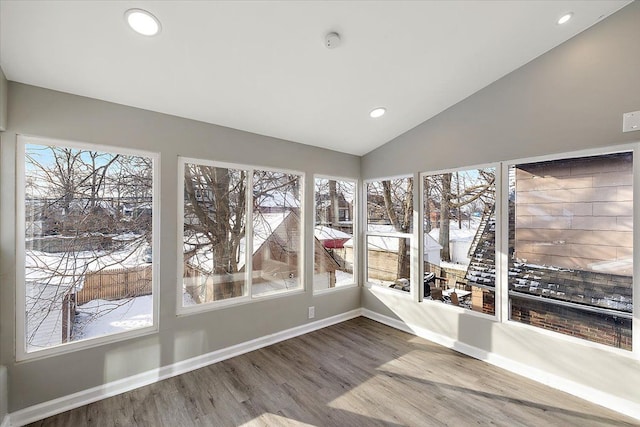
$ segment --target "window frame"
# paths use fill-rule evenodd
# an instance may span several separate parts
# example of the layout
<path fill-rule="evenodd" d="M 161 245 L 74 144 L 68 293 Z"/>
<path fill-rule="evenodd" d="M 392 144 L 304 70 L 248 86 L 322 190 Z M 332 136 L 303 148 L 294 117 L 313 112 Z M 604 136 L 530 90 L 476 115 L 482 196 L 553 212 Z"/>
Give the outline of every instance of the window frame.
<path fill-rule="evenodd" d="M 594 348 L 636 359 L 640 359 L 640 255 L 640 223 L 636 225 L 636 219 L 640 217 L 640 161 L 636 158 L 640 152 L 640 141 L 627 144 L 623 144 L 536 156 L 502 161 L 502 186 L 501 193 L 506 194 L 501 201 L 501 212 L 507 212 L 500 225 L 502 238 L 500 244 L 503 254 L 501 261 L 501 275 L 503 279 L 503 286 L 501 298 L 501 310 L 503 314 L 501 321 L 515 327 L 531 330 L 544 335 L 590 348 Z M 509 231 L 508 208 L 509 176 L 509 169 L 518 165 L 532 163 L 560 160 L 569 160 L 595 156 L 602 156 L 626 152 L 631 152 L 633 156 L 632 174 L 633 192 L 633 229 L 632 233 L 633 251 L 633 269 L 632 288 L 633 310 L 631 319 L 632 327 L 632 342 L 631 351 L 619 348 L 527 324 L 510 319 L 510 298 L 508 278 L 508 256 L 509 244 L 508 239 Z"/>
<path fill-rule="evenodd" d="M 315 218 L 317 206 L 316 205 L 316 194 L 315 187 L 316 179 L 323 179 L 339 181 L 345 181 L 353 184 L 354 195 L 352 213 L 353 235 L 352 239 L 353 243 L 353 281 L 348 284 L 325 289 L 315 289 L 313 277 L 315 270 L 315 240 L 313 240 L 313 250 L 311 260 L 311 286 L 313 295 L 318 295 L 336 292 L 347 289 L 358 287 L 359 257 L 359 227 L 360 223 L 359 218 L 359 211 L 360 207 L 359 198 L 359 184 L 358 179 L 318 174 L 314 174 L 313 179 L 313 224 L 311 236 L 315 236 Z"/>
<path fill-rule="evenodd" d="M 503 233 L 501 225 L 503 222 L 502 197 L 503 199 L 502 176 L 502 162 L 488 163 L 422 172 L 420 173 L 419 198 L 420 202 L 419 209 L 419 220 L 416 228 L 419 230 L 418 246 L 419 252 L 418 260 L 423 260 L 424 256 L 424 205 L 425 201 L 424 192 L 424 181 L 426 177 L 448 173 L 491 168 L 495 169 L 495 180 L 494 184 L 495 192 L 495 216 L 496 220 L 495 235 L 495 267 L 496 273 L 494 287 L 494 314 L 478 312 L 449 304 L 439 304 L 438 302 L 424 299 L 424 287 L 419 285 L 418 296 L 418 302 L 422 303 L 426 303 L 430 305 L 435 304 L 439 307 L 445 307 L 446 310 L 452 310 L 456 312 L 479 317 L 497 322 L 501 321 L 503 312 L 502 307 L 502 302 L 503 288 L 505 284 L 501 266 L 502 262 L 503 254 L 500 248 Z M 418 262 L 419 272 L 419 277 L 424 278 L 424 262 Z"/>
<path fill-rule="evenodd" d="M 247 165 L 179 155 L 177 171 L 178 194 L 177 213 L 177 260 L 176 305 L 176 317 L 194 314 L 257 302 L 265 300 L 291 296 L 306 292 L 306 283 L 304 276 L 306 259 L 304 243 L 306 234 L 305 229 L 305 173 L 289 169 Z M 183 289 L 184 261 L 183 257 L 184 227 L 184 171 L 186 163 L 214 167 L 221 167 L 239 170 L 247 171 L 247 178 L 245 200 L 247 207 L 251 207 L 251 211 L 246 212 L 245 227 L 246 248 L 245 253 L 245 281 L 247 289 L 246 295 L 188 306 L 183 306 Z M 260 295 L 254 295 L 252 278 L 253 270 L 253 264 L 251 254 L 253 254 L 253 187 L 255 171 L 263 171 L 290 174 L 299 176 L 300 187 L 300 237 L 298 259 L 298 277 L 300 286 L 290 290 L 281 291 Z"/>
<path fill-rule="evenodd" d="M 159 233 L 161 223 L 160 200 L 160 153 L 150 151 L 76 141 L 72 141 L 19 134 L 17 140 L 15 156 L 16 160 L 15 201 L 16 229 L 15 233 L 16 251 L 16 293 L 15 297 L 16 307 L 16 347 L 16 362 L 39 359 L 135 338 L 155 334 L 159 331 L 160 286 L 159 281 L 160 256 Z M 26 306 L 25 270 L 26 266 L 26 211 L 25 207 L 26 155 L 26 148 L 29 144 L 98 151 L 106 153 L 145 157 L 152 161 L 152 249 L 152 325 L 128 331 L 115 333 L 64 343 L 38 350 L 28 351 L 26 338 L 27 326 L 26 314 L 20 315 Z"/>
<path fill-rule="evenodd" d="M 409 299 L 415 299 L 416 290 L 417 286 L 415 282 L 416 271 L 415 268 L 416 250 L 415 243 L 415 237 L 418 226 L 413 218 L 413 233 L 387 232 L 378 232 L 369 230 L 368 213 L 368 197 L 367 184 L 375 182 L 380 182 L 388 180 L 405 179 L 409 178 L 414 180 L 412 196 L 415 202 L 415 184 L 416 174 L 401 174 L 390 176 L 380 177 L 363 180 L 362 185 L 363 203 L 361 203 L 362 221 L 362 251 L 363 281 L 364 287 L 390 293 L 394 295 L 401 295 Z M 370 282 L 368 274 L 369 268 L 369 256 L 368 236 L 381 237 L 404 238 L 409 239 L 410 253 L 410 275 L 409 279 L 410 285 L 410 292 L 388 287 L 374 282 Z M 413 215 L 415 218 L 415 204 Z"/>

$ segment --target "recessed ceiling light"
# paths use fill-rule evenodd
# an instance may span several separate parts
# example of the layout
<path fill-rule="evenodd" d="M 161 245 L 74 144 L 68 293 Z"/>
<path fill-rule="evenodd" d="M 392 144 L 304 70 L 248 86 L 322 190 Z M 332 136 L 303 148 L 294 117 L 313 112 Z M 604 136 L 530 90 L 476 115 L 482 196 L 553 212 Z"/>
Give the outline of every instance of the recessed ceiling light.
<path fill-rule="evenodd" d="M 573 14 L 572 12 L 568 13 L 567 13 L 560 17 L 557 22 L 560 25 L 567 23 L 571 18 L 572 18 Z"/>
<path fill-rule="evenodd" d="M 378 118 L 382 116 L 386 113 L 386 108 L 383 107 L 379 107 L 374 109 L 369 114 L 371 118 Z"/>
<path fill-rule="evenodd" d="M 138 33 L 147 36 L 153 36 L 159 33 L 161 28 L 159 20 L 153 15 L 147 11 L 140 9 L 130 9 L 125 12 L 125 18 L 129 26 Z"/>

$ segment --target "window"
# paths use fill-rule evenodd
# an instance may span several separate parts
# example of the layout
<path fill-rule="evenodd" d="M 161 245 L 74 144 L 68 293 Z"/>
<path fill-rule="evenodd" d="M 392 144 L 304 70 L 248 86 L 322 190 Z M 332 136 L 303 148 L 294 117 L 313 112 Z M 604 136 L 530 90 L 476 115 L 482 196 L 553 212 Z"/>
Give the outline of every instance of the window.
<path fill-rule="evenodd" d="M 348 180 L 337 180 L 326 178 L 315 178 L 315 210 L 314 233 L 314 276 L 313 285 L 315 291 L 354 284 L 354 262 L 356 250 L 354 235 L 354 222 L 356 182 Z"/>
<path fill-rule="evenodd" d="M 509 167 L 509 289 L 510 319 L 519 322 L 611 346 L 631 350 L 633 242 L 633 155 L 629 152 L 516 164 Z"/>
<path fill-rule="evenodd" d="M 261 170 L 198 160 L 182 159 L 180 164 L 183 169 L 184 182 L 180 199 L 183 213 L 182 250 L 182 279 L 179 293 L 182 307 L 194 307 L 215 303 L 248 300 L 252 297 L 276 294 L 301 288 L 300 272 L 302 176 L 296 173 Z"/>
<path fill-rule="evenodd" d="M 265 295 L 302 288 L 300 254 L 302 230 L 301 213 L 301 199 L 302 175 L 280 172 L 255 170 L 253 174 L 253 252 L 252 261 L 253 273 L 252 277 L 253 285 L 252 296 Z"/>
<path fill-rule="evenodd" d="M 35 352 L 51 350 L 62 345 L 153 327 L 155 308 L 153 270 L 154 156 L 140 153 L 106 151 L 96 147 L 75 145 L 40 139 L 19 137 L 19 175 L 24 181 L 24 185 L 19 184 L 18 277 L 18 312 L 24 313 L 18 322 L 18 359 Z"/>
<path fill-rule="evenodd" d="M 491 315 L 495 314 L 495 283 L 496 273 L 495 254 L 496 240 L 495 189 L 496 167 L 489 167 L 426 175 L 423 179 L 423 214 L 424 230 L 423 243 L 424 299 L 444 302 Z"/>
<path fill-rule="evenodd" d="M 189 305 L 240 297 L 247 295 L 247 282 L 244 272 L 246 261 L 245 251 L 246 247 L 246 203 L 248 174 L 246 170 L 191 163 L 184 163 L 183 244 L 183 280 L 185 305 Z"/>
<path fill-rule="evenodd" d="M 405 177 L 370 182 L 366 183 L 366 193 L 367 203 L 366 207 L 367 223 L 366 235 L 367 249 L 367 282 L 376 284 L 408 292 L 410 291 L 411 268 L 410 256 L 413 209 L 413 178 Z"/>

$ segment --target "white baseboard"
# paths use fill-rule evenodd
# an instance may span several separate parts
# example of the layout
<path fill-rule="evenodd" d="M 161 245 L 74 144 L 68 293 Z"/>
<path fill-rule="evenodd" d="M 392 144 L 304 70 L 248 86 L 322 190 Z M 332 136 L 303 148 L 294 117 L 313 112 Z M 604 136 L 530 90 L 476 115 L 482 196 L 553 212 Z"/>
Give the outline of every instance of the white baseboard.
<path fill-rule="evenodd" d="M 323 319 L 239 344 L 119 380 L 108 383 L 20 410 L 4 416 L 0 427 L 17 427 L 100 400 L 194 370 L 298 336 L 361 316 L 365 317 L 428 340 L 443 346 L 484 361 L 509 371 L 637 419 L 640 419 L 640 405 L 635 403 L 542 371 L 493 353 L 465 344 L 423 328 L 388 317 L 367 309 L 356 309 L 349 312 Z"/>
<path fill-rule="evenodd" d="M 640 420 L 640 404 L 612 395 L 582 384 L 560 377 L 493 353 L 465 344 L 415 325 L 408 324 L 399 320 L 362 308 L 362 316 L 379 322 L 389 326 L 423 338 L 485 362 L 530 379 L 615 411 L 636 419 Z"/>
<path fill-rule="evenodd" d="M 199 356 L 156 369 L 108 383 L 23 409 L 10 414 L 10 424 L 7 416 L 0 427 L 17 427 L 91 403 L 172 377 L 197 369 L 298 336 L 339 323 L 361 316 L 361 309 L 356 309 L 351 311 L 302 325 Z"/>

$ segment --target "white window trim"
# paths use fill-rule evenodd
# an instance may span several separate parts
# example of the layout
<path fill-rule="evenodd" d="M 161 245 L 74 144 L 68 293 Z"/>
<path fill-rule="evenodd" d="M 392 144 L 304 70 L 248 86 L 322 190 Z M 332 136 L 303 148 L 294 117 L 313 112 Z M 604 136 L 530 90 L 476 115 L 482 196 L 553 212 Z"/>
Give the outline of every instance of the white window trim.
<path fill-rule="evenodd" d="M 318 174 L 314 174 L 313 179 L 313 227 L 311 231 L 311 236 L 315 237 L 315 218 L 316 212 L 315 183 L 316 179 L 323 179 L 348 182 L 354 184 L 354 195 L 351 221 L 353 225 L 352 227 L 353 235 L 352 239 L 353 243 L 353 282 L 332 288 L 322 289 L 315 290 L 313 277 L 315 276 L 315 241 L 314 241 L 311 266 L 312 275 L 311 276 L 311 285 L 313 296 L 318 295 L 339 292 L 343 290 L 358 287 L 358 282 L 357 280 L 359 264 L 359 258 L 358 253 L 359 249 L 358 228 L 360 223 L 358 214 L 360 206 L 359 199 L 359 185 L 358 180 L 354 178 L 338 177 Z"/>
<path fill-rule="evenodd" d="M 557 160 L 567 160 L 584 157 L 604 155 L 627 152 L 633 152 L 633 280 L 632 295 L 633 299 L 632 328 L 632 351 L 626 350 L 534 326 L 525 324 L 521 322 L 510 320 L 508 286 L 508 279 L 504 285 L 502 306 L 504 311 L 501 322 L 514 326 L 519 327 L 575 344 L 579 344 L 589 348 L 595 348 L 635 359 L 640 361 L 640 297 L 640 227 L 640 223 L 636 223 L 637 218 L 640 218 L 640 160 L 637 155 L 640 151 L 640 141 L 635 143 L 580 150 L 562 153 L 516 159 L 502 162 L 503 178 L 501 193 L 508 194 L 508 172 L 510 167 L 523 164 Z M 508 253 L 508 218 L 505 214 L 502 224 L 502 235 L 501 246 L 504 253 Z M 508 276 L 508 257 L 503 254 L 502 265 L 503 275 Z M 502 204 L 502 210 L 508 213 L 508 197 L 504 197 Z"/>
<path fill-rule="evenodd" d="M 24 361 L 44 358 L 130 339 L 157 333 L 159 329 L 159 302 L 160 230 L 160 157 L 160 153 L 74 141 L 70 141 L 32 136 L 22 134 L 17 136 L 16 157 L 16 285 L 16 362 Z M 21 315 L 26 307 L 25 271 L 26 253 L 25 244 L 26 220 L 25 203 L 25 150 L 27 144 L 32 144 L 98 151 L 110 153 L 146 157 L 152 159 L 152 207 L 153 211 L 152 222 L 152 314 L 153 318 L 152 325 L 148 327 L 65 343 L 43 349 L 27 352 L 26 345 L 26 316 Z"/>
<path fill-rule="evenodd" d="M 414 216 L 413 233 L 387 232 L 378 232 L 369 230 L 368 215 L 368 199 L 367 184 L 381 181 L 410 178 L 414 180 L 413 185 L 414 195 L 416 190 L 415 175 L 406 174 L 390 176 L 364 180 L 362 186 L 363 202 L 361 203 L 362 219 L 362 248 L 363 282 L 365 287 L 378 290 L 382 289 L 395 295 L 404 295 L 414 299 L 416 294 L 415 271 L 414 259 L 416 258 L 415 237 L 418 227 L 415 222 L 415 214 Z M 410 292 L 392 288 L 374 282 L 370 282 L 368 276 L 368 267 L 369 263 L 368 254 L 368 236 L 373 236 L 403 238 L 409 239 L 410 249 L 410 268 L 411 272 L 409 280 L 410 282 Z M 416 210 L 414 205 L 414 212 Z"/>
<path fill-rule="evenodd" d="M 495 168 L 495 208 L 496 224 L 502 224 L 502 182 L 501 163 L 490 163 L 424 172 L 419 174 L 419 198 L 420 202 L 419 217 L 419 226 L 420 236 L 419 241 L 423 243 L 424 225 L 424 179 L 429 176 L 473 170 Z M 502 289 L 504 285 L 503 270 L 498 268 L 502 265 L 502 254 L 499 249 L 499 245 L 502 240 L 502 231 L 501 227 L 496 227 L 495 246 L 495 264 L 496 272 L 500 272 L 500 274 L 496 274 L 494 286 L 494 314 L 482 313 L 448 304 L 444 304 L 434 301 L 424 299 L 424 289 L 420 286 L 419 293 L 419 301 L 429 305 L 436 304 L 446 310 L 451 310 L 460 313 L 464 313 L 473 316 L 496 321 L 500 321 L 503 312 L 501 299 L 502 293 Z M 424 276 L 424 263 L 419 261 L 423 259 L 423 248 L 420 244 L 420 255 L 418 264 L 419 268 L 419 276 L 422 280 Z"/>
<path fill-rule="evenodd" d="M 305 282 L 303 274 L 306 257 L 304 245 L 305 237 L 305 211 L 304 207 L 305 189 L 305 172 L 286 169 L 239 164 L 182 156 L 178 156 L 177 181 L 178 185 L 177 222 L 177 238 L 178 246 L 177 251 L 176 316 L 183 316 L 227 308 L 265 300 L 292 296 L 306 292 Z M 258 295 L 253 294 L 252 278 L 253 268 L 251 256 L 253 252 L 253 239 L 246 237 L 245 248 L 245 274 L 246 294 L 242 296 L 188 306 L 183 306 L 183 286 L 184 264 L 183 256 L 184 226 L 184 168 L 186 163 L 214 167 L 219 167 L 247 171 L 246 207 L 253 207 L 253 171 L 264 171 L 290 174 L 299 176 L 300 182 L 300 238 L 298 258 L 298 277 L 300 286 L 290 290 L 270 292 Z M 253 236 L 253 211 L 250 211 L 245 219 L 245 236 Z"/>

